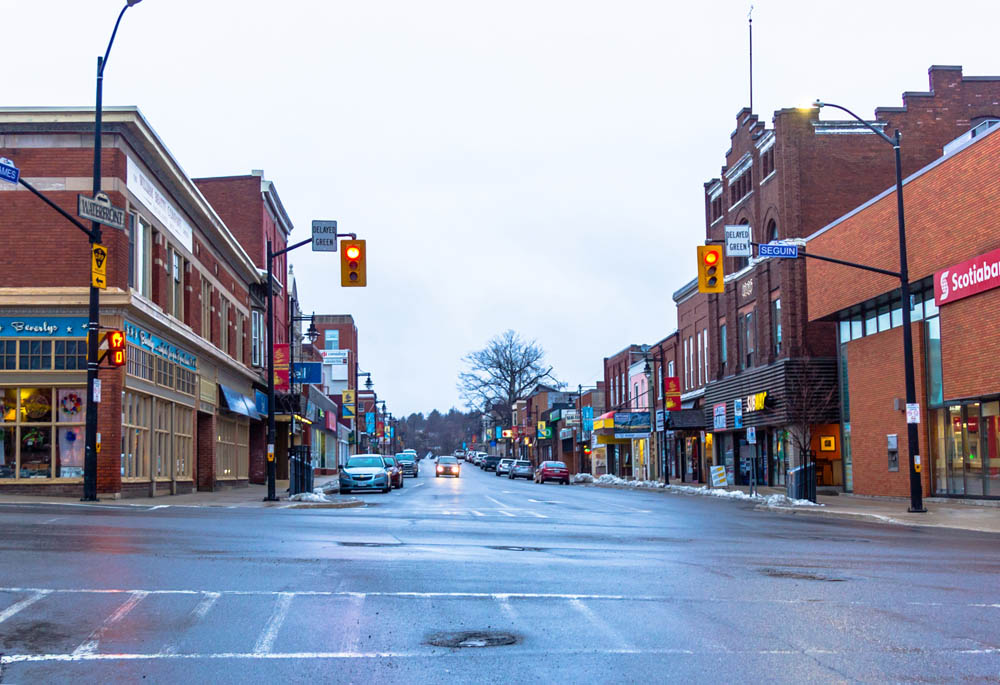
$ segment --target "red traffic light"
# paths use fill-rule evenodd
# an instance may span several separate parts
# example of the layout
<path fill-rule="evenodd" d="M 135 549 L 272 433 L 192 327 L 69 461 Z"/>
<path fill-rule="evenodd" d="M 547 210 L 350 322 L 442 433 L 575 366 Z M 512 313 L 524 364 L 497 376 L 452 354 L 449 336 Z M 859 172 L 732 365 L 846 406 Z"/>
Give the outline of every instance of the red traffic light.
<path fill-rule="evenodd" d="M 360 248 L 354 245 L 350 245 L 346 251 L 346 255 L 348 259 L 355 260 L 360 256 Z"/>
<path fill-rule="evenodd" d="M 711 266 L 717 263 L 719 258 L 719 255 L 717 251 L 705 251 L 703 255 L 703 260 L 706 265 Z"/>

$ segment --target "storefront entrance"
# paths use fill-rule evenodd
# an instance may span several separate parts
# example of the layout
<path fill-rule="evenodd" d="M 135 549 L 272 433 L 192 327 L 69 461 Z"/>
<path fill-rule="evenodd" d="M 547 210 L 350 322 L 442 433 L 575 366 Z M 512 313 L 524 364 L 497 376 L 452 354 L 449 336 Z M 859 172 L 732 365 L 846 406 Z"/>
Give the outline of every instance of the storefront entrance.
<path fill-rule="evenodd" d="M 973 497 L 1000 497 L 1000 401 L 995 400 L 983 402 L 969 402 L 951 405 L 946 408 L 935 410 L 931 426 L 934 449 L 934 481 L 936 494 Z"/>

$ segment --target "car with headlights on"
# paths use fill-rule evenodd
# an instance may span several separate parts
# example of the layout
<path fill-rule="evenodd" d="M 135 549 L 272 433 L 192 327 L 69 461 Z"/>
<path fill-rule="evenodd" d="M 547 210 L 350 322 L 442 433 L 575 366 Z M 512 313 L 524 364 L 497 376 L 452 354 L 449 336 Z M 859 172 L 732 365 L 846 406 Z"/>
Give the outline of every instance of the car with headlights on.
<path fill-rule="evenodd" d="M 419 470 L 415 453 L 405 452 L 395 454 L 395 458 L 401 469 L 404 476 L 418 477 Z"/>
<path fill-rule="evenodd" d="M 443 456 L 438 459 L 435 471 L 436 471 L 435 476 L 439 477 L 443 475 L 448 476 L 460 477 L 460 465 L 456 457 Z"/>
<path fill-rule="evenodd" d="M 390 477 L 390 487 L 403 488 L 404 484 L 403 472 L 393 456 L 383 455 L 382 459 L 385 465 L 385 468 Z"/>
<path fill-rule="evenodd" d="M 551 480 L 558 481 L 565 485 L 569 485 L 569 472 L 564 462 L 558 461 L 543 461 L 535 471 L 534 476 L 534 482 L 542 484 Z"/>
<path fill-rule="evenodd" d="M 518 460 L 513 463 L 509 469 L 508 474 L 509 479 L 524 478 L 528 480 L 532 480 L 534 476 L 534 471 L 531 462 L 527 460 Z"/>
<path fill-rule="evenodd" d="M 388 472 L 381 456 L 377 454 L 364 454 L 351 456 L 346 464 L 340 469 L 339 478 L 340 493 L 348 493 L 358 490 L 365 490 L 376 489 L 388 494 L 391 488 Z"/>

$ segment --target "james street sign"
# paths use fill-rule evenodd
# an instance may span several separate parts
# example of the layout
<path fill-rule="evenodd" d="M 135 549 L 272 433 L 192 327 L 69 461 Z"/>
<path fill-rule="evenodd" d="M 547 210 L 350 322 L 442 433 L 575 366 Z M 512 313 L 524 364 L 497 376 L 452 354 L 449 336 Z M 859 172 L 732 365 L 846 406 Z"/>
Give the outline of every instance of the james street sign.
<path fill-rule="evenodd" d="M 0 180 L 15 184 L 19 183 L 19 170 L 12 161 L 4 157 L 0 157 Z"/>

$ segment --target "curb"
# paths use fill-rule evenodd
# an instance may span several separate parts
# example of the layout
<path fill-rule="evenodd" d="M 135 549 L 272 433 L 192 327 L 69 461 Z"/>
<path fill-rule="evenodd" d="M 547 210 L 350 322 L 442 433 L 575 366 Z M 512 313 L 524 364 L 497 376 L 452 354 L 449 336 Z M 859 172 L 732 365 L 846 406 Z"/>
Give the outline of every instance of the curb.
<path fill-rule="evenodd" d="M 819 518 L 856 520 L 893 525 L 933 526 L 933 524 L 924 524 L 902 521 L 881 515 L 856 512 L 842 512 L 832 511 L 818 507 L 804 507 L 800 508 L 781 506 L 770 506 L 766 504 L 757 504 L 753 510 L 789 515 L 805 515 Z"/>

